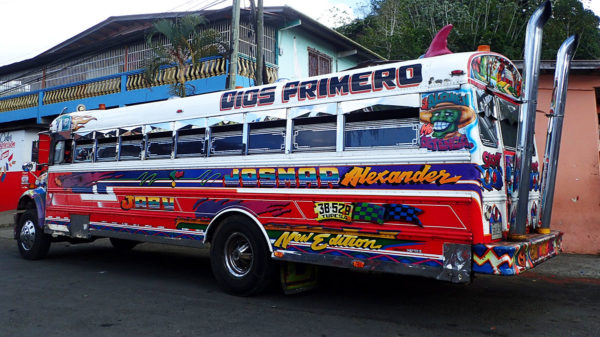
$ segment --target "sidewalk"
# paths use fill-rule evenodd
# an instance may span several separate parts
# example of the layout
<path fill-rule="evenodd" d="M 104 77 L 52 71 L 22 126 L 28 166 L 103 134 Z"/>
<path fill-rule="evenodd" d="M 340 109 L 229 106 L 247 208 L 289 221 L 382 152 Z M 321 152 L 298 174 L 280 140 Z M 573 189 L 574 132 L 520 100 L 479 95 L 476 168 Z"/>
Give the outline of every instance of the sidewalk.
<path fill-rule="evenodd" d="M 4 212 L 0 212 L 0 228 L 4 228 L 13 226 L 14 218 L 15 211 L 6 211 Z"/>
<path fill-rule="evenodd" d="M 563 253 L 537 266 L 527 273 L 538 274 L 549 276 L 554 276 L 564 278 L 577 278 L 600 279 L 600 255 L 563 254 Z"/>

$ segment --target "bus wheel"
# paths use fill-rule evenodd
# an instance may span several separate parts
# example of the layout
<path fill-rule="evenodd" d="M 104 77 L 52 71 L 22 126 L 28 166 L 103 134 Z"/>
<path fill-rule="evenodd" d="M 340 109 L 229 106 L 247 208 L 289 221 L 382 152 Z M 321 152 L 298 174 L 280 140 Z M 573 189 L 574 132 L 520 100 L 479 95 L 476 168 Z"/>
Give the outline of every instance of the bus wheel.
<path fill-rule="evenodd" d="M 267 287 L 272 279 L 274 267 L 266 241 L 256 225 L 243 216 L 231 216 L 223 221 L 217 229 L 211 244 L 211 266 L 215 277 L 221 286 L 226 292 L 237 295 L 248 296 L 259 293 Z"/>
<path fill-rule="evenodd" d="M 132 249 L 141 242 L 130 240 L 114 238 L 109 238 L 110 242 L 112 246 L 116 249 L 120 251 L 128 251 Z"/>
<path fill-rule="evenodd" d="M 29 260 L 35 260 L 44 258 L 47 254 L 49 250 L 51 242 L 51 238 L 50 235 L 44 233 L 42 229 L 37 225 L 38 220 L 37 215 L 35 210 L 29 209 L 23 213 L 19 220 L 16 230 L 17 234 L 17 243 L 19 251 L 22 257 Z"/>

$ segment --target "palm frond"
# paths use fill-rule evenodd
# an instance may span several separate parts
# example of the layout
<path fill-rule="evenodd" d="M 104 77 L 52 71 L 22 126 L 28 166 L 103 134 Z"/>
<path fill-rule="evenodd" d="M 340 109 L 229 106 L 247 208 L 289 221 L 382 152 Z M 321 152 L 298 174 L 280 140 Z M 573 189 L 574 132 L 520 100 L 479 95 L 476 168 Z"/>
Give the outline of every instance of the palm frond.
<path fill-rule="evenodd" d="M 220 33 L 213 29 L 199 30 L 209 22 L 203 16 L 188 16 L 172 20 L 160 20 L 154 23 L 153 31 L 146 36 L 146 40 L 154 55 L 145 65 L 144 78 L 151 83 L 156 80 L 161 68 L 168 65 L 173 65 L 177 67 L 177 74 L 183 74 L 188 68 L 190 63 L 194 65 L 200 62 L 201 58 L 220 55 L 224 56 L 229 52 L 227 43 L 222 41 Z M 177 76 L 177 83 L 171 86 L 171 94 L 183 97 L 191 93 L 195 93 L 195 88 L 191 90 L 186 90 L 185 76 Z M 160 43 L 163 38 L 168 44 Z"/>

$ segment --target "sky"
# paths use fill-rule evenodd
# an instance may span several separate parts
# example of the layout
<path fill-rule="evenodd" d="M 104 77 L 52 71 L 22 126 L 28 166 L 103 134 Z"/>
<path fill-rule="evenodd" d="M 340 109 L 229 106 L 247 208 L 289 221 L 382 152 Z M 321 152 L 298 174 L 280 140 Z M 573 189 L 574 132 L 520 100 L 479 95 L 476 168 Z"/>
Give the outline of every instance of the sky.
<path fill-rule="evenodd" d="M 220 8 L 231 5 L 232 1 L 204 0 L 107 0 L 94 1 L 73 0 L 0 0 L 0 66 L 31 58 L 49 49 L 112 16 L 153 13 L 172 11 L 186 11 L 202 9 L 211 4 L 217 3 L 213 8 Z M 265 6 L 277 6 L 288 5 L 329 26 L 333 24 L 329 9 L 335 6 L 342 12 L 347 12 L 351 18 L 360 15 L 360 8 L 366 5 L 367 0 L 263 0 Z M 241 0 L 241 7 L 249 7 L 249 0 Z"/>
<path fill-rule="evenodd" d="M 152 13 L 171 11 L 185 11 L 201 9 L 212 4 L 217 4 L 213 9 L 231 5 L 231 0 L 107 0 L 94 1 L 74 0 L 0 0 L 0 66 L 31 58 L 45 51 L 95 25 L 111 16 Z M 350 18 L 362 17 L 369 0 L 264 0 L 264 6 L 275 6 L 288 5 L 329 26 L 335 24 L 329 8 L 336 7 L 340 13 L 345 11 Z M 600 0 L 584 0 L 584 5 L 600 16 Z M 241 0 L 242 6 L 249 6 L 248 0 Z"/>

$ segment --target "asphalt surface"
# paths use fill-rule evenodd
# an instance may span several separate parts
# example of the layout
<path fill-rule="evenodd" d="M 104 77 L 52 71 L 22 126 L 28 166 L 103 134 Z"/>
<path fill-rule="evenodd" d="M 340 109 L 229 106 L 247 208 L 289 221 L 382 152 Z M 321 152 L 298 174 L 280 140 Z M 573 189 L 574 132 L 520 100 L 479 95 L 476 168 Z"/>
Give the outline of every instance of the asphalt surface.
<path fill-rule="evenodd" d="M 298 295 L 284 295 L 275 287 L 263 295 L 249 298 L 235 297 L 222 293 L 212 276 L 206 251 L 152 244 L 142 244 L 129 253 L 122 254 L 111 248 L 107 240 L 99 240 L 92 244 L 72 245 L 64 243 L 53 244 L 48 258 L 38 261 L 21 260 L 9 229 L 0 229 L 0 274 L 2 278 L 0 290 L 0 336 L 320 336 L 595 336 L 600 335 L 600 258 L 596 256 L 561 255 L 531 271 L 515 277 L 479 276 L 469 285 L 457 285 L 422 278 L 352 272 L 338 269 L 322 269 L 320 288 Z"/>

